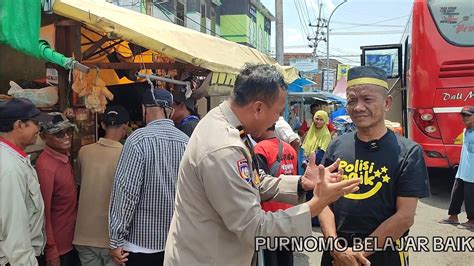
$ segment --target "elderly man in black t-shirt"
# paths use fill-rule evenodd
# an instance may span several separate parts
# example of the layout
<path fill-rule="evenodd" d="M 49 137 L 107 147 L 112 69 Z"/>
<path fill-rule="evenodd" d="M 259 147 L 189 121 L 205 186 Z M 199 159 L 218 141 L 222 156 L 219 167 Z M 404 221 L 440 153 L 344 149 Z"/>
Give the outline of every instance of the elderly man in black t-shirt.
<path fill-rule="evenodd" d="M 417 144 L 388 130 L 385 126 L 384 118 L 392 103 L 392 99 L 388 92 L 388 86 L 384 70 L 373 67 L 364 66 L 351 68 L 348 73 L 347 110 L 357 128 L 357 132 L 344 135 L 333 141 L 326 152 L 324 163 L 329 164 L 341 157 L 340 169 L 344 170 L 344 179 L 361 178 L 360 190 L 344 196 L 323 211 L 319 216 L 321 227 L 325 237 L 340 237 L 346 239 L 351 248 L 344 251 L 328 251 L 323 254 L 321 265 L 359 265 L 366 258 L 374 265 L 408 265 L 408 252 L 402 250 L 404 238 L 413 224 L 418 199 L 430 196 L 428 177 L 421 147 Z M 364 243 L 365 250 L 355 252 L 360 243 Z M 383 251 L 377 251 L 376 248 L 383 248 L 388 247 Z"/>

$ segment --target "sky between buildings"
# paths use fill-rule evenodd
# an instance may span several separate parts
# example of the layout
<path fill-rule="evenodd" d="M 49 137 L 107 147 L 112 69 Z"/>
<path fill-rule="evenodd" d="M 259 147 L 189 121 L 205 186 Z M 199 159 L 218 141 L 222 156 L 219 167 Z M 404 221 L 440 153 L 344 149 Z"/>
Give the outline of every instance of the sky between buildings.
<path fill-rule="evenodd" d="M 360 65 L 360 46 L 370 45 L 400 43 L 401 37 L 409 17 L 414 0 L 348 0 L 333 13 L 330 24 L 329 53 L 331 58 L 335 58 L 344 63 L 354 65 Z M 332 11 L 342 0 L 283 0 L 285 52 L 313 52 L 313 48 L 308 47 L 307 36 L 315 37 L 316 27 L 308 27 L 309 21 L 316 25 L 319 12 L 319 7 L 322 2 L 321 17 L 328 19 Z M 320 41 L 317 50 L 317 55 L 326 58 L 326 42 Z M 271 12 L 275 15 L 275 0 L 260 0 Z M 275 47 L 275 26 L 273 22 L 272 27 L 272 51 Z M 352 35 L 339 35 L 348 33 Z"/>

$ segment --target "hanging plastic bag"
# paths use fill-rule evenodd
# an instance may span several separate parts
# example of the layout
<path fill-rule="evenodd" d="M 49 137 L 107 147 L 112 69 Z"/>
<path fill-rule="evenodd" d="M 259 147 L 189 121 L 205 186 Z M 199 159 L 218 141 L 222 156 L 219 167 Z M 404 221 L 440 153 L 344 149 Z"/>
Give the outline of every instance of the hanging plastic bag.
<path fill-rule="evenodd" d="M 39 89 L 24 89 L 16 83 L 14 81 L 10 81 L 10 88 L 7 94 L 16 98 L 25 98 L 30 100 L 35 106 L 40 107 L 50 107 L 55 105 L 58 101 L 58 88 L 55 86 L 50 86 Z"/>

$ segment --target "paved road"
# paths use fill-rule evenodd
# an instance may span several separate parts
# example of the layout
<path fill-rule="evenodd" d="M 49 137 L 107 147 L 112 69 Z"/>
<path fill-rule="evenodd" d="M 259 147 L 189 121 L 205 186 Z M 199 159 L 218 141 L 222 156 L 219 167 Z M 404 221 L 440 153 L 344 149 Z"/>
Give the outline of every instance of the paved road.
<path fill-rule="evenodd" d="M 446 171 L 436 171 L 430 171 L 430 177 L 432 197 L 426 199 L 422 199 L 418 206 L 415 223 L 411 231 L 411 235 L 428 237 L 430 244 L 430 252 L 410 253 L 410 264 L 413 265 L 474 265 L 474 252 L 455 252 L 451 251 L 445 252 L 433 252 L 431 244 L 433 241 L 433 237 L 439 236 L 443 237 L 450 236 L 459 236 L 461 237 L 474 236 L 474 232 L 461 229 L 451 225 L 442 225 L 437 223 L 438 220 L 447 216 L 447 211 L 449 204 L 450 192 L 453 180 L 453 173 Z M 295 254 L 295 265 L 320 265 L 321 254 L 317 252 L 312 253 L 299 253 Z M 322 236 L 320 229 L 315 227 L 312 234 L 316 237 Z M 466 219 L 465 212 L 463 212 L 460 217 L 462 222 Z M 474 241 L 471 241 L 471 246 L 474 246 Z"/>

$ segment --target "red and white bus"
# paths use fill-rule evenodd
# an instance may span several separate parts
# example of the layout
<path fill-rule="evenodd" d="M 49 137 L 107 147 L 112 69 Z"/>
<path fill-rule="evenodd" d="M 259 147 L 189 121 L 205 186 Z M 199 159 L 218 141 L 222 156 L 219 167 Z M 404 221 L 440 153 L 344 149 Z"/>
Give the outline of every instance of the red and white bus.
<path fill-rule="evenodd" d="M 424 150 L 426 162 L 429 167 L 452 167 L 458 165 L 462 140 L 463 125 L 460 115 L 461 107 L 467 105 L 474 105 L 474 2 L 470 0 L 415 0 L 412 15 L 407 28 L 408 32 L 406 37 L 403 41 L 406 47 L 405 51 L 406 63 L 407 120 L 408 137 L 421 144 Z"/>
<path fill-rule="evenodd" d="M 399 108 L 395 107 L 395 111 L 400 110 L 402 115 L 400 119 L 409 138 L 420 144 L 423 148 L 428 167 L 436 167 L 445 168 L 456 167 L 459 163 L 463 129 L 464 128 L 460 115 L 461 108 L 466 105 L 474 105 L 474 0 L 415 0 L 412 13 L 402 38 L 400 48 L 403 46 L 403 64 L 399 63 L 400 69 L 403 73 L 400 78 L 402 86 L 399 99 Z M 374 51 L 377 46 L 371 46 L 370 50 Z"/>

